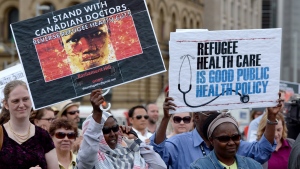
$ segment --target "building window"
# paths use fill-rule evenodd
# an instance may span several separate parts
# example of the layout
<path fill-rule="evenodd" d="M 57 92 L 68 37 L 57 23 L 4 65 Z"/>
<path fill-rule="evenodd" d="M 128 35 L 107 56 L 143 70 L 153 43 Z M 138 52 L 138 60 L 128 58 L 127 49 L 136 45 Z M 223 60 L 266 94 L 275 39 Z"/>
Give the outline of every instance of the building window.
<path fill-rule="evenodd" d="M 196 28 L 199 29 L 200 27 L 200 22 L 198 20 L 196 23 Z"/>
<path fill-rule="evenodd" d="M 148 3 L 147 5 L 148 11 L 151 19 L 152 21 L 151 8 L 151 7 Z"/>
<path fill-rule="evenodd" d="M 223 0 L 223 10 L 224 18 L 228 17 L 227 16 L 227 1 L 225 0 Z"/>
<path fill-rule="evenodd" d="M 190 28 L 194 28 L 193 21 L 191 18 L 190 23 Z"/>
<path fill-rule="evenodd" d="M 176 30 L 176 17 L 174 12 L 172 15 L 172 21 L 171 32 L 175 32 Z"/>
<path fill-rule="evenodd" d="M 183 29 L 187 29 L 187 20 L 185 16 L 183 19 L 182 27 Z"/>
<path fill-rule="evenodd" d="M 73 6 L 81 3 L 79 2 L 71 2 L 69 6 Z"/>
<path fill-rule="evenodd" d="M 49 6 L 50 7 L 49 10 L 41 10 L 41 12 L 39 13 L 43 14 L 48 13 L 54 11 L 55 11 L 55 6 L 53 4 L 49 3 L 43 3 L 42 6 Z"/>
<path fill-rule="evenodd" d="M 165 23 L 164 18 L 164 12 L 162 8 L 160 11 L 159 26 L 159 35 L 161 40 L 165 39 L 164 38 L 164 27 Z"/>
<path fill-rule="evenodd" d="M 19 12 L 17 8 L 12 8 L 8 13 L 8 22 L 7 29 L 8 31 L 6 32 L 10 32 L 8 34 L 8 41 L 13 41 L 13 38 L 12 33 L 10 28 L 10 24 L 18 21 L 19 19 Z"/>

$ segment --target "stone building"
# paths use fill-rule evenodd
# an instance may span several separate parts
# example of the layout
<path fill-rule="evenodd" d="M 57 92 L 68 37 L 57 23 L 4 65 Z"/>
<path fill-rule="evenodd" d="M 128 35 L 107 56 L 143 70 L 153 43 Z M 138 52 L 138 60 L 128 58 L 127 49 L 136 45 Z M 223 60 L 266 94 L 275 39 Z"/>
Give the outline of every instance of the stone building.
<path fill-rule="evenodd" d="M 168 46 L 170 32 L 174 31 L 178 28 L 203 28 L 203 20 L 204 0 L 146 0 L 147 4 L 161 51 L 167 70 L 169 57 Z M 10 31 L 10 23 L 34 17 L 38 15 L 52 11 L 61 9 L 80 3 L 86 2 L 88 0 L 0 0 L 0 70 L 1 70 L 13 64 L 18 61 L 17 53 L 13 41 L 12 35 Z M 168 81 L 168 72 L 153 76 L 113 88 L 112 93 L 112 108 L 129 108 L 132 106 L 139 104 L 143 104 L 155 101 L 166 85 Z M 87 97 L 84 97 L 83 102 L 87 103 L 88 101 Z"/>

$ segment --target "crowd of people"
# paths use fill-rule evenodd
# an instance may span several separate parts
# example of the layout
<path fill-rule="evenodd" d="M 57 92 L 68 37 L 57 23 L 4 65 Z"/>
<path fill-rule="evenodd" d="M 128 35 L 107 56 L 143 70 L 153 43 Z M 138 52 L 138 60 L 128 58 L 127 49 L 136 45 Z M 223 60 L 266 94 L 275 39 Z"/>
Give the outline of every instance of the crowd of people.
<path fill-rule="evenodd" d="M 101 89 L 93 90 L 90 95 L 90 102 L 93 110 L 83 123 L 82 130 L 78 128 L 80 102 L 66 101 L 56 108 L 48 107 L 33 111 L 28 89 L 24 81 L 15 80 L 5 84 L 3 106 L 0 116 L 0 122 L 3 133 L 0 137 L 0 169 L 76 169 L 184 169 L 211 169 L 215 168 L 229 169 L 242 168 L 249 169 L 258 168 L 269 169 L 300 168 L 299 160 L 300 156 L 299 148 L 300 142 L 300 136 L 296 141 L 287 137 L 287 129 L 284 114 L 281 112 L 284 104 L 280 92 L 277 106 L 267 108 L 262 112 L 253 114 L 253 120 L 249 126 L 247 139 L 255 137 L 254 141 L 244 140 L 240 131 L 238 121 L 227 111 L 216 111 L 190 112 L 174 114 L 169 114 L 169 110 L 176 110 L 173 97 L 166 96 L 163 106 L 163 116 L 159 124 L 159 111 L 156 103 L 151 103 L 145 106 L 139 105 L 132 107 L 128 112 L 130 126 L 120 125 L 115 117 L 110 113 L 99 108 L 105 101 Z M 167 134 L 167 129 L 169 122 L 172 127 L 172 132 Z M 256 126 L 255 134 L 252 133 L 254 121 Z"/>

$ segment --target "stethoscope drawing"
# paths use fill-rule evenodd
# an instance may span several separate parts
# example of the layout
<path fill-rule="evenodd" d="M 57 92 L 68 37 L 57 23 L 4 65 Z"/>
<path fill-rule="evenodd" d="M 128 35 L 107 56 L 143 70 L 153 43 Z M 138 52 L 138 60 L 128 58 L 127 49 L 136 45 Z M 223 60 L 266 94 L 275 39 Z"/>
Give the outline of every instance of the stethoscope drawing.
<path fill-rule="evenodd" d="M 227 89 L 211 100 L 205 103 L 198 105 L 191 105 L 188 103 L 187 102 L 186 98 L 186 94 L 189 93 L 192 88 L 192 83 L 191 85 L 192 79 L 192 69 L 190 61 L 190 56 L 193 60 L 194 59 L 196 58 L 188 54 L 180 57 L 180 59 L 184 59 L 183 60 L 181 64 L 179 72 L 178 85 L 178 89 L 183 95 L 183 99 L 186 105 L 193 108 L 201 107 L 206 105 L 212 102 L 218 98 L 226 92 L 227 92 L 227 90 L 231 90 L 232 92 L 236 92 L 236 90 L 231 89 Z M 187 58 L 189 64 L 190 72 L 190 82 L 189 89 L 186 91 L 182 91 L 181 88 L 180 84 L 181 70 L 183 64 L 186 58 Z M 249 102 L 250 98 L 249 95 L 242 95 L 241 93 L 237 92 L 240 97 L 240 101 L 243 103 L 245 103 Z"/>

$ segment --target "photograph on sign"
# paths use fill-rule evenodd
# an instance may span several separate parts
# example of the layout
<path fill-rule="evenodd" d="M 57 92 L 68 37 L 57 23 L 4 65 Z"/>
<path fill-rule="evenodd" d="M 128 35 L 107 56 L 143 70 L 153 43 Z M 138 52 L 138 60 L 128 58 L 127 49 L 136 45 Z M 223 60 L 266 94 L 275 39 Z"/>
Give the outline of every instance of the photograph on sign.
<path fill-rule="evenodd" d="M 88 94 L 93 90 L 99 88 L 109 88 L 154 75 L 165 71 L 165 67 L 147 8 L 146 4 L 144 0 L 109 0 L 105 1 L 91 1 L 49 13 L 33 18 L 11 24 L 11 27 L 20 59 L 25 71 L 29 86 L 29 90 L 33 100 L 33 105 L 35 109 L 45 107 L 65 100 L 77 98 Z"/>
<path fill-rule="evenodd" d="M 129 10 L 124 12 L 112 15 L 106 18 L 97 19 L 97 20 L 69 28 L 68 29 L 46 35 L 33 39 L 43 73 L 44 78 L 46 82 L 81 72 L 96 67 L 117 61 L 118 60 L 125 59 L 142 53 L 142 50 L 133 20 Z M 123 27 L 127 27 L 126 31 L 119 31 Z M 126 48 L 130 48 L 132 50 L 126 50 Z M 52 69 L 56 67 L 60 69 Z M 46 42 L 45 39 L 49 39 Z"/>
<path fill-rule="evenodd" d="M 169 82 L 170 86 L 170 96 L 174 98 L 174 102 L 178 107 L 174 113 L 181 112 L 192 112 L 212 110 L 233 109 L 256 107 L 268 107 L 275 106 L 278 98 L 280 69 L 281 45 L 281 29 L 265 29 L 263 30 L 240 30 L 218 31 L 211 31 L 176 33 L 171 33 L 170 50 Z"/>

